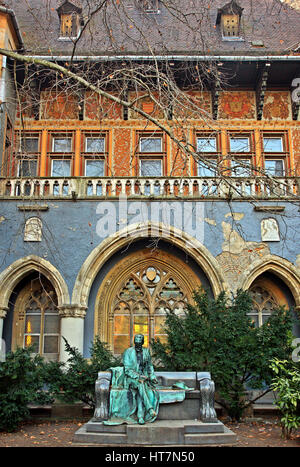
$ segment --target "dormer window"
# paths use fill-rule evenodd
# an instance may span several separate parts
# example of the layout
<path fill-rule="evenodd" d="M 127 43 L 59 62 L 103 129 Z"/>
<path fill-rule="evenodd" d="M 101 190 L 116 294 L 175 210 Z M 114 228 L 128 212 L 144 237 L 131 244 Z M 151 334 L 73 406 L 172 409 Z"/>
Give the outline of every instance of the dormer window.
<path fill-rule="evenodd" d="M 159 9 L 158 0 L 142 0 L 143 8 L 143 10 L 147 13 L 158 13 L 159 11 Z"/>
<path fill-rule="evenodd" d="M 222 32 L 223 36 L 228 37 L 239 37 L 239 25 L 240 27 L 239 21 L 240 19 L 238 15 L 223 15 L 222 18 Z"/>
<path fill-rule="evenodd" d="M 80 0 L 74 0 L 70 1 L 66 0 L 62 0 L 59 7 L 57 10 L 60 20 L 60 39 L 75 39 L 78 35 L 80 31 L 81 21 L 81 13 L 82 9 L 80 5 Z"/>
<path fill-rule="evenodd" d="M 218 10 L 217 22 L 215 23 L 220 26 L 223 41 L 224 40 L 243 40 L 241 36 L 241 19 L 243 8 L 240 7 L 235 0 L 233 0 L 227 4 L 222 8 Z"/>
<path fill-rule="evenodd" d="M 72 15 L 62 15 L 61 18 L 61 27 L 60 36 L 63 37 L 76 37 L 79 31 L 79 20 L 78 15 L 74 14 L 70 14 Z"/>

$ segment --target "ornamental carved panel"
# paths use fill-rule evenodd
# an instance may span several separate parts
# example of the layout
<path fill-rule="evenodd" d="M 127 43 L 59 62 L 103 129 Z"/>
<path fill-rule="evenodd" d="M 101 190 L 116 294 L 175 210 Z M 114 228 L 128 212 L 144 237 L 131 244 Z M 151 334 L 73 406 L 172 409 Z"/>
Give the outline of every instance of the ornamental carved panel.
<path fill-rule="evenodd" d="M 173 102 L 173 109 L 172 107 L 173 116 L 177 119 L 193 119 L 206 121 L 209 118 L 211 118 L 212 110 L 211 93 L 206 91 L 188 91 L 180 93 L 176 97 L 176 101 Z"/>
<path fill-rule="evenodd" d="M 115 102 L 90 91 L 87 91 L 85 95 L 84 112 L 84 118 L 87 120 L 98 120 L 108 119 L 119 120 L 123 118 L 123 110 L 121 105 Z M 117 94 L 111 93 L 113 96 L 123 98 Z"/>
<path fill-rule="evenodd" d="M 291 120 L 292 118 L 291 104 L 290 93 L 287 91 L 267 91 L 265 95 L 264 107 L 263 112 L 263 118 L 267 120 Z"/>
<path fill-rule="evenodd" d="M 256 114 L 255 93 L 251 91 L 223 91 L 220 96 L 219 115 L 219 119 L 256 119 Z"/>
<path fill-rule="evenodd" d="M 79 114 L 79 103 L 76 97 L 66 93 L 62 92 L 46 91 L 42 91 L 40 98 L 40 119 L 61 120 L 71 120 L 73 119 L 78 120 Z"/>
<path fill-rule="evenodd" d="M 294 154 L 295 166 L 295 170 L 294 174 L 298 176 L 300 175 L 300 129 L 296 129 L 292 130 L 292 142 Z"/>

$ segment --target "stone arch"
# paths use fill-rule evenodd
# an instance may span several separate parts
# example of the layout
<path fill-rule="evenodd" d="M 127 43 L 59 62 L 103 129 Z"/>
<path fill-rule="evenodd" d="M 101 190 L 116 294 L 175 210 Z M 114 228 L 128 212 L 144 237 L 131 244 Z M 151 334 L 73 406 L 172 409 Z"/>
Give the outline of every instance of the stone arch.
<path fill-rule="evenodd" d="M 108 237 L 97 247 L 92 251 L 83 264 L 77 276 L 74 287 L 72 297 L 72 302 L 87 307 L 90 290 L 97 274 L 110 257 L 120 250 L 133 242 L 140 240 L 141 238 L 152 237 L 160 238 L 176 246 L 193 258 L 207 276 L 210 282 L 213 294 L 217 296 L 223 291 L 228 291 L 221 269 L 217 261 L 209 251 L 197 240 L 179 229 L 161 224 L 148 222 L 143 224 L 134 224 Z"/>
<path fill-rule="evenodd" d="M 8 307 L 10 297 L 14 289 L 20 281 L 30 273 L 36 271 L 44 275 L 52 284 L 56 292 L 59 306 L 65 305 L 70 303 L 68 288 L 65 281 L 60 273 L 49 261 L 34 255 L 30 255 L 26 257 L 18 259 L 4 270 L 0 275 L 0 308 L 4 309 Z"/>
<path fill-rule="evenodd" d="M 295 301 L 295 306 L 298 311 L 300 310 L 300 276 L 295 266 L 287 260 L 274 255 L 268 255 L 254 262 L 243 272 L 243 279 L 238 287 L 244 290 L 248 290 L 256 279 L 264 273 L 269 272 L 275 275 L 284 282 L 290 291 Z"/>
<path fill-rule="evenodd" d="M 146 327 L 145 341 L 155 337 L 158 322 L 162 320 L 165 314 L 165 309 L 172 310 L 182 314 L 187 303 L 193 303 L 193 291 L 203 285 L 200 279 L 194 270 L 180 258 L 173 254 L 160 249 L 156 251 L 143 248 L 131 253 L 118 261 L 105 276 L 98 291 L 95 303 L 94 324 L 94 334 L 99 336 L 103 342 L 107 342 L 110 347 L 114 352 L 113 339 L 115 324 L 120 316 L 126 317 L 128 333 L 127 337 L 130 341 L 126 347 L 133 345 L 133 328 L 142 315 L 146 322 L 142 328 Z M 138 333 L 143 333 L 141 328 Z"/>

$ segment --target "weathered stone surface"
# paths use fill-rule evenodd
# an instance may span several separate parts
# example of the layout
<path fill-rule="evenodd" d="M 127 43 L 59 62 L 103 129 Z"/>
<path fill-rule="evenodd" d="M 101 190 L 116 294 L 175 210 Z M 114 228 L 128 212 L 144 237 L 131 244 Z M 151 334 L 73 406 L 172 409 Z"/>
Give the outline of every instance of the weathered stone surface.
<path fill-rule="evenodd" d="M 126 425 L 112 426 L 102 425 L 91 421 L 81 427 L 74 435 L 73 442 L 77 444 L 104 445 L 115 445 L 124 446 L 128 445 L 145 446 L 160 446 L 167 445 L 171 446 L 198 445 L 213 445 L 234 444 L 236 441 L 236 435 L 219 421 L 215 423 L 205 423 L 195 420 L 157 420 L 153 423 L 142 425 Z"/>

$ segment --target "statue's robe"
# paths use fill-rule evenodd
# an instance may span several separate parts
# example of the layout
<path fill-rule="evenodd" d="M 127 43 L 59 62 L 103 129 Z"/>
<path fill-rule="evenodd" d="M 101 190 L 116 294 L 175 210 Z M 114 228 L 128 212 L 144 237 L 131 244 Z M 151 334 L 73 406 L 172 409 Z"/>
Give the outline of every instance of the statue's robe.
<path fill-rule="evenodd" d="M 138 423 L 138 418 L 143 418 L 145 423 L 154 421 L 158 415 L 160 403 L 167 403 L 182 402 L 185 398 L 185 392 L 192 390 L 181 383 L 180 388 L 175 384 L 171 387 L 160 386 L 152 384 L 151 380 L 155 379 L 155 375 L 151 359 L 149 348 L 142 348 L 143 362 L 142 369 L 139 365 L 136 352 L 135 347 L 131 347 L 123 353 L 123 361 L 124 367 L 116 367 L 110 368 L 112 374 L 109 403 L 109 419 L 103 422 L 105 425 L 115 425 L 124 423 L 133 424 Z M 140 376 L 146 376 L 150 381 L 139 382 Z M 155 415 L 150 413 L 150 409 L 154 409 Z"/>
<path fill-rule="evenodd" d="M 137 423 L 141 417 L 146 422 L 153 422 L 156 418 L 159 408 L 159 394 L 151 380 L 155 379 L 155 375 L 151 359 L 150 353 L 148 348 L 142 348 L 142 354 L 143 364 L 140 368 L 135 347 L 131 347 L 123 353 L 123 361 L 124 367 L 119 367 L 111 368 L 112 374 L 112 381 L 110 395 L 109 420 L 103 423 L 109 424 L 118 423 Z M 139 382 L 141 375 L 151 379 L 143 382 Z M 154 417 L 150 412 L 151 408 L 156 414 Z"/>

